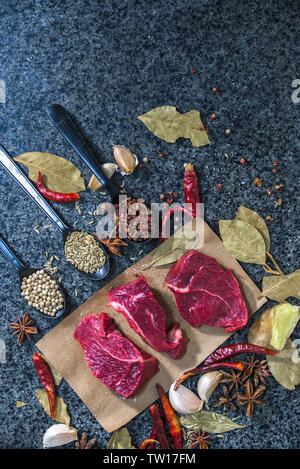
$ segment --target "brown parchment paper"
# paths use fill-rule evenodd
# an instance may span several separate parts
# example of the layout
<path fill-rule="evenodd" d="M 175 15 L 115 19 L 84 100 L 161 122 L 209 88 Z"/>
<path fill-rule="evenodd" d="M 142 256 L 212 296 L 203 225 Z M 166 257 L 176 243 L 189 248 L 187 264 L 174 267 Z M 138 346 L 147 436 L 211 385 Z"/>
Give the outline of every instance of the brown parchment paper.
<path fill-rule="evenodd" d="M 143 271 L 143 266 L 150 262 L 153 251 L 147 255 L 106 285 L 41 339 L 36 345 L 40 350 L 61 373 L 64 378 L 78 395 L 105 430 L 111 432 L 126 424 L 158 398 L 154 383 L 159 382 L 167 392 L 172 382 L 184 371 L 200 364 L 204 359 L 224 342 L 231 334 L 225 333 L 223 329 L 209 326 L 202 326 L 198 328 L 192 328 L 178 313 L 173 295 L 163 282 L 170 267 L 154 268 Z M 84 360 L 84 353 L 79 343 L 74 339 L 73 334 L 77 323 L 84 317 L 93 313 L 98 314 L 102 311 L 106 312 L 115 319 L 116 324 L 122 332 L 140 347 L 158 359 L 160 364 L 160 372 L 147 382 L 135 399 L 122 399 L 93 376 L 91 371 Z M 168 354 L 156 352 L 149 346 L 131 329 L 122 315 L 107 307 L 107 293 L 112 288 L 134 280 L 140 272 L 146 277 L 154 293 L 165 310 L 168 325 L 178 320 L 183 331 L 184 336 L 188 338 L 187 351 L 181 359 L 173 360 Z M 266 302 L 265 298 L 256 299 L 260 292 L 238 263 L 226 250 L 221 240 L 205 222 L 204 231 L 204 242 L 203 247 L 200 251 L 215 258 L 225 268 L 231 268 L 237 279 L 250 316 Z"/>

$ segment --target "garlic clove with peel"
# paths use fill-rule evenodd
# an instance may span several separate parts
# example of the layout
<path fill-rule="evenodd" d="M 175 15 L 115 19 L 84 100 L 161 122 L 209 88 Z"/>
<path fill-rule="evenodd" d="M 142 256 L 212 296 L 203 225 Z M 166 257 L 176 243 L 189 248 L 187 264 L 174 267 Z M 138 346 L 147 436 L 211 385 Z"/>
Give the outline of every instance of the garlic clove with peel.
<path fill-rule="evenodd" d="M 200 398 L 201 399 L 205 402 L 207 402 L 211 396 L 222 379 L 223 378 L 223 374 L 219 371 L 212 371 L 204 374 L 199 378 L 197 388 L 198 394 Z"/>
<path fill-rule="evenodd" d="M 169 400 L 172 406 L 176 412 L 183 414 L 191 414 L 196 412 L 202 409 L 203 405 L 203 401 L 198 398 L 198 396 L 185 386 L 180 385 L 176 391 L 174 390 L 175 382 L 171 386 L 169 390 Z"/>
<path fill-rule="evenodd" d="M 117 170 L 118 166 L 116 163 L 104 163 L 101 167 L 103 171 L 109 179 L 112 177 L 116 170 Z M 88 187 L 95 191 L 101 188 L 103 186 L 93 173 L 89 182 Z"/>
<path fill-rule="evenodd" d="M 113 151 L 114 157 L 119 166 L 121 171 L 120 171 L 123 175 L 127 175 L 131 174 L 134 170 L 138 162 L 137 158 L 132 152 L 122 145 L 115 145 Z"/>
<path fill-rule="evenodd" d="M 78 440 L 77 434 L 77 430 L 64 424 L 55 424 L 48 428 L 44 435 L 43 440 L 43 444 L 44 448 L 47 448 L 61 446 L 76 440 Z"/>

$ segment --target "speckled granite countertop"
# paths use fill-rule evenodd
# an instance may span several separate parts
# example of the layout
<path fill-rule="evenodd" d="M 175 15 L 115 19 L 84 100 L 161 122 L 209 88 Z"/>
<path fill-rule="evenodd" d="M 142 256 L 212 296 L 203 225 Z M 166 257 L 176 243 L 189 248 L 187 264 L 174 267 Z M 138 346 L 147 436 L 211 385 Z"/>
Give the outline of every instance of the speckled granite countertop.
<path fill-rule="evenodd" d="M 37 0 L 8 0 L 0 4 L 0 79 L 6 83 L 6 104 L 0 103 L 0 141 L 13 156 L 28 151 L 38 150 L 59 154 L 75 162 L 88 182 L 90 173 L 48 120 L 45 110 L 50 103 L 61 103 L 74 115 L 97 150 L 102 161 L 112 161 L 112 144 L 124 144 L 141 158 L 148 157 L 148 163 L 125 180 L 129 193 L 137 193 L 152 201 L 157 201 L 160 194 L 170 190 L 178 192 L 182 203 L 183 162 L 194 162 L 201 183 L 201 198 L 205 205 L 205 219 L 217 233 L 219 218 L 233 218 L 238 206 L 243 204 L 275 219 L 270 228 L 273 254 L 286 274 L 299 267 L 299 105 L 292 102 L 292 81 L 299 78 L 299 30 L 297 22 L 300 12 L 297 2 L 280 0 L 276 2 L 252 1 L 245 5 L 238 0 L 218 1 L 190 0 L 184 1 L 75 1 L 54 2 Z M 40 448 L 44 431 L 52 424 L 36 401 L 34 390 L 41 387 L 31 362 L 35 343 L 23 343 L 19 348 L 7 325 L 27 309 L 17 290 L 17 275 L 0 254 L 1 291 L 0 337 L 6 343 L 6 363 L 0 364 L 1 380 L 0 400 L 1 448 Z M 270 377 L 264 399 L 269 405 L 260 407 L 250 422 L 242 409 L 227 412 L 229 417 L 237 417 L 247 428 L 226 433 L 223 438 L 212 436 L 212 448 L 295 448 L 299 446 L 299 391 L 291 392 L 281 387 Z M 1 171 L 0 197 L 1 209 L 1 234 L 30 265 L 37 266 L 44 262 L 44 252 L 63 256 L 59 232 L 53 227 L 36 234 L 32 227 L 48 225 L 47 219 L 6 173 Z M 181 139 L 175 144 L 168 144 L 152 135 L 136 117 L 152 108 L 166 104 L 175 105 L 182 113 L 196 108 L 209 128 L 210 146 L 195 148 L 186 140 Z M 67 384 L 63 382 L 58 392 L 67 402 L 73 426 L 97 438 L 97 448 L 104 448 L 110 438 Z M 63 283 L 71 298 L 72 311 L 105 283 L 95 283 L 79 275 L 62 259 L 58 264 Z M 82 214 L 78 226 L 84 228 L 91 219 L 90 214 L 105 197 L 89 190 L 81 195 Z M 151 429 L 149 414 L 146 410 L 128 425 L 134 444 L 138 445 Z M 114 262 L 109 280 L 130 265 L 139 250 L 131 248 L 130 253 Z M 244 264 L 245 270 L 260 288 L 263 271 L 259 266 Z M 72 224 L 79 217 L 73 206 L 60 206 L 56 210 Z M 37 340 L 56 324 L 33 313 L 40 331 Z M 268 196 L 266 188 L 283 183 L 284 191 Z M 234 334 L 232 341 L 246 340 L 246 330 Z M 280 162 L 278 174 L 272 174 L 272 163 L 275 159 Z M 257 187 L 252 181 L 257 177 L 262 177 L 263 187 Z M 16 399 L 25 402 L 26 407 L 16 408 Z M 274 203 L 281 196 L 282 206 L 277 208 Z M 189 386 L 195 390 L 196 379 L 189 381 Z M 209 115 L 216 112 L 217 118 L 211 123 Z M 223 191 L 215 190 L 218 184 L 223 184 Z M 241 158 L 246 158 L 246 166 L 239 163 Z M 224 134 L 227 128 L 231 129 L 231 135 Z M 299 337 L 299 326 L 293 336 Z M 213 86 L 221 90 L 214 94 Z M 165 153 L 161 160 L 157 152 Z M 76 285 L 78 296 L 73 293 Z"/>

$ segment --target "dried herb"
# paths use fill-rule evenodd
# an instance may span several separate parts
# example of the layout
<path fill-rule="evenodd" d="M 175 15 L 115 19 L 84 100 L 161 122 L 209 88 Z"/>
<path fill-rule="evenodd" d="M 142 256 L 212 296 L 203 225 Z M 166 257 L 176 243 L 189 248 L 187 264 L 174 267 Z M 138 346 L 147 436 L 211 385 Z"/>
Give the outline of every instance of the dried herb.
<path fill-rule="evenodd" d="M 240 220 L 220 220 L 219 224 L 220 234 L 226 249 L 231 254 L 237 259 L 243 262 L 258 264 L 266 264 L 266 250 L 264 238 L 257 229 L 248 223 Z"/>
<path fill-rule="evenodd" d="M 252 415 L 254 410 L 254 406 L 257 405 L 265 405 L 265 403 L 260 399 L 259 399 L 262 394 L 265 390 L 265 386 L 261 386 L 253 390 L 253 386 L 250 379 L 246 382 L 245 390 L 245 394 L 238 393 L 237 397 L 239 406 L 240 405 L 246 405 L 246 414 L 250 419 Z"/>
<path fill-rule="evenodd" d="M 197 147 L 209 144 L 210 142 L 200 117 L 200 113 L 195 110 L 190 111 L 184 114 L 179 113 L 174 106 L 161 106 L 163 107 L 158 107 L 138 117 L 147 127 L 148 129 L 158 137 L 168 142 L 174 143 L 178 138 L 183 137 L 191 140 L 192 145 Z"/>
<path fill-rule="evenodd" d="M 292 340 L 288 339 L 284 349 L 277 353 L 277 355 L 273 357 L 267 357 L 267 361 L 269 369 L 273 376 L 279 384 L 286 388 L 290 390 L 294 390 L 296 385 L 300 384 L 300 357 L 296 347 L 293 344 Z"/>
<path fill-rule="evenodd" d="M 64 248 L 65 250 L 66 260 L 70 262 L 78 269 L 85 272 L 90 273 L 96 272 L 98 270 L 105 264 L 106 258 L 102 249 L 94 237 L 90 234 L 86 232 L 72 231 L 67 237 Z"/>
<path fill-rule="evenodd" d="M 18 338 L 17 342 L 18 344 L 22 343 L 25 337 L 29 340 L 30 340 L 30 335 L 35 334 L 39 333 L 38 332 L 37 328 L 32 326 L 34 324 L 34 320 L 29 316 L 28 312 L 26 312 L 23 318 L 18 317 L 18 321 L 11 323 L 8 324 L 8 326 L 15 330 L 12 335 L 18 334 Z"/>
<path fill-rule="evenodd" d="M 261 296 L 266 296 L 270 299 L 280 302 L 282 302 L 289 297 L 294 297 L 300 300 L 300 269 L 298 269 L 292 273 L 288 275 L 272 276 L 266 276 L 263 278 L 262 287 L 263 292 L 262 292 Z"/>
<path fill-rule="evenodd" d="M 131 437 L 126 427 L 122 427 L 114 432 L 113 433 L 111 438 L 108 444 L 107 449 L 137 449 L 132 445 L 131 441 Z"/>
<path fill-rule="evenodd" d="M 193 432 L 188 432 L 187 437 L 187 446 L 189 449 L 193 449 L 199 446 L 199 449 L 208 449 L 208 447 L 210 443 L 210 438 L 208 434 L 200 430 L 201 431 Z"/>
<path fill-rule="evenodd" d="M 234 402 L 233 402 L 236 398 L 237 397 L 237 393 L 231 394 L 226 386 L 223 386 L 222 392 L 223 390 L 223 395 L 220 396 L 217 401 L 214 405 L 215 408 L 223 406 L 224 409 L 233 408 L 231 409 L 236 410 L 236 406 Z"/>
<path fill-rule="evenodd" d="M 64 401 L 61 397 L 57 396 L 56 399 L 56 415 L 54 419 L 57 422 L 65 424 L 69 426 L 70 422 L 70 417 L 67 410 L 67 407 Z M 49 402 L 47 394 L 44 390 L 36 390 L 35 393 L 41 405 L 46 413 L 51 417 Z"/>
<path fill-rule="evenodd" d="M 180 417 L 180 421 L 183 427 L 191 431 L 197 431 L 202 430 L 209 433 L 221 433 L 240 428 L 244 428 L 244 426 L 241 426 L 234 422 L 229 419 L 224 415 L 209 411 L 202 411 L 193 414 L 185 415 Z"/>
<path fill-rule="evenodd" d="M 28 168 L 28 176 L 32 181 L 37 182 L 38 175 L 39 171 L 43 177 L 44 183 L 49 190 L 57 192 L 66 193 L 85 191 L 85 185 L 84 178 L 80 176 L 80 172 L 73 163 L 61 157 L 54 154 L 38 152 L 29 152 L 16 156 L 14 160 L 23 164 Z"/>
<path fill-rule="evenodd" d="M 262 217 L 261 217 L 254 211 L 249 209 L 249 208 L 242 206 L 241 205 L 238 209 L 237 215 L 236 216 L 236 220 L 240 220 L 245 222 L 251 225 L 258 230 L 263 237 L 265 242 L 266 250 L 267 251 L 271 250 L 270 249 L 270 239 L 268 227 Z"/>
<path fill-rule="evenodd" d="M 185 231 L 180 233 L 180 237 L 175 237 L 173 236 L 162 243 L 155 251 L 150 262 L 143 268 L 145 269 L 151 266 L 155 267 L 164 265 L 172 263 L 176 261 L 183 255 L 185 251 L 191 249 L 195 249 L 199 241 L 198 234 L 194 231 Z"/>
<path fill-rule="evenodd" d="M 237 373 L 232 370 L 230 372 L 226 372 L 222 371 L 223 377 L 223 378 L 221 381 L 221 383 L 229 383 L 228 390 L 230 391 L 233 389 L 239 390 L 238 389 L 241 384 L 242 386 L 242 380 L 241 378 L 242 372 Z"/>
<path fill-rule="evenodd" d="M 78 449 L 92 449 L 94 445 L 97 440 L 97 438 L 95 438 L 90 440 L 89 441 L 85 432 L 83 432 L 80 441 L 75 441 L 75 448 Z"/>

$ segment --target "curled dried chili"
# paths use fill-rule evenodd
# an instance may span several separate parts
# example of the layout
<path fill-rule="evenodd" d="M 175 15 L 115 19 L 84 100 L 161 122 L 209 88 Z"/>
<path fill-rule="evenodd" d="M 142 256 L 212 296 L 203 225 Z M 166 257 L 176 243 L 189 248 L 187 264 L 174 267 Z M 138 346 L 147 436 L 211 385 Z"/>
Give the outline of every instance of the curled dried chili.
<path fill-rule="evenodd" d="M 176 382 L 174 386 L 174 390 L 176 391 L 181 384 L 189 377 L 192 376 L 209 371 L 221 369 L 226 368 L 224 369 L 230 368 L 242 371 L 246 368 L 247 365 L 243 363 L 239 362 L 217 362 L 208 365 L 204 365 L 184 372 L 181 376 Z"/>
<path fill-rule="evenodd" d="M 217 350 L 207 357 L 204 363 L 206 365 L 212 364 L 242 353 L 262 354 L 265 355 L 276 355 L 277 352 L 275 350 L 271 350 L 264 347 L 259 346 L 247 343 L 239 343 L 237 344 L 225 346 Z"/>
<path fill-rule="evenodd" d="M 42 176 L 40 172 L 38 174 L 37 183 L 37 187 L 40 193 L 46 198 L 53 201 L 63 203 L 70 203 L 80 199 L 80 197 L 78 193 L 64 193 L 56 192 L 52 191 L 45 186 L 42 181 Z"/>
<path fill-rule="evenodd" d="M 163 422 L 158 404 L 154 404 L 150 406 L 150 411 L 152 418 L 153 425 L 155 430 L 156 438 L 159 442 L 161 449 L 171 449 L 170 445 Z"/>
<path fill-rule="evenodd" d="M 140 449 L 154 449 L 157 443 L 158 444 L 160 443 L 156 440 L 154 439 L 149 438 L 151 439 L 145 439 L 141 444 L 139 448 Z"/>
<path fill-rule="evenodd" d="M 183 433 L 180 422 L 177 415 L 175 411 L 171 405 L 169 400 L 162 387 L 160 384 L 155 384 L 163 407 L 169 426 L 171 435 L 175 449 L 183 449 Z"/>
<path fill-rule="evenodd" d="M 47 363 L 41 355 L 37 353 L 34 353 L 33 358 L 33 363 L 36 370 L 40 378 L 48 397 L 51 417 L 54 418 L 56 417 L 56 392 L 54 379 L 51 371 Z"/>
<path fill-rule="evenodd" d="M 197 205 L 200 201 L 198 182 L 198 178 L 194 170 L 194 166 L 190 163 L 185 164 L 184 182 L 184 186 L 185 204 L 192 204 L 192 216 L 195 217 L 197 213 Z"/>

